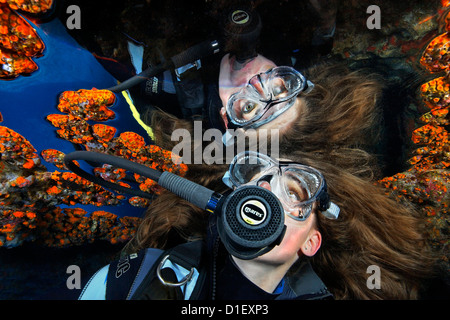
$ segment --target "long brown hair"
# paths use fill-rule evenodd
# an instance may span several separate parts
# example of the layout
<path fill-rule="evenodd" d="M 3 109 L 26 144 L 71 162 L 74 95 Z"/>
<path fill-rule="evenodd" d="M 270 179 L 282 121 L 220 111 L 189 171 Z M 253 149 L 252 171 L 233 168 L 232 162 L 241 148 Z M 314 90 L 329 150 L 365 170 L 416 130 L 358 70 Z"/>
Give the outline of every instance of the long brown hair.
<path fill-rule="evenodd" d="M 168 248 L 181 242 L 194 240 L 205 236 L 206 228 L 210 214 L 187 201 L 166 190 L 164 190 L 149 206 L 132 240 L 126 245 L 125 250 L 127 253 L 135 252 L 141 249 L 150 247 L 157 248 Z M 217 192 L 223 192 L 228 188 L 220 181 L 227 168 L 227 165 L 189 165 L 189 169 L 185 177 Z"/>
<path fill-rule="evenodd" d="M 333 221 L 317 214 L 319 228 L 323 237 L 322 247 L 311 260 L 314 268 L 337 298 L 342 299 L 418 299 L 422 281 L 431 275 L 435 259 L 426 240 L 425 231 L 425 217 L 420 217 L 419 213 L 410 203 L 394 194 L 387 195 L 386 190 L 371 180 L 354 174 L 343 168 L 323 160 L 316 155 L 297 151 L 289 154 L 291 160 L 313 166 L 322 172 L 327 182 L 330 197 L 341 209 L 339 219 Z M 381 277 L 381 289 L 369 289 L 366 283 L 370 275 L 368 268 L 373 266 L 379 268 Z"/>
<path fill-rule="evenodd" d="M 320 154 L 334 164 L 351 170 L 361 175 L 371 176 L 380 174 L 375 157 L 372 153 L 381 136 L 382 112 L 378 102 L 383 88 L 381 79 L 376 75 L 363 70 L 351 71 L 344 65 L 323 63 L 305 70 L 304 75 L 315 84 L 314 90 L 300 97 L 305 101 L 305 106 L 298 118 L 280 137 L 280 153 L 288 154 L 292 151 L 315 152 Z M 341 151 L 334 152 L 337 148 Z"/>
<path fill-rule="evenodd" d="M 372 154 L 381 137 L 382 112 L 379 103 L 383 88 L 382 79 L 378 76 L 362 69 L 354 71 L 350 71 L 345 64 L 324 62 L 303 71 L 307 79 L 313 82 L 315 86 L 311 92 L 299 96 L 305 101 L 305 105 L 297 119 L 290 127 L 281 134 L 279 143 L 280 153 L 288 154 L 292 150 L 298 150 L 322 153 L 323 157 L 329 157 L 335 148 L 346 148 L 345 153 L 339 152 L 334 154 L 342 156 L 329 160 L 338 165 L 343 166 L 362 175 L 374 176 L 380 174 L 376 161 L 376 157 Z M 156 144 L 170 151 L 179 141 L 172 141 L 171 136 L 173 131 L 180 128 L 188 130 L 193 134 L 193 125 L 192 121 L 181 119 L 157 109 L 147 116 L 147 122 L 151 124 L 154 134 L 153 138 Z M 206 146 L 207 142 L 197 141 L 192 140 L 192 153 L 196 149 L 201 151 L 201 142 Z M 207 123 L 203 123 L 203 128 L 207 128 Z M 272 149 L 268 145 L 267 150 Z"/>

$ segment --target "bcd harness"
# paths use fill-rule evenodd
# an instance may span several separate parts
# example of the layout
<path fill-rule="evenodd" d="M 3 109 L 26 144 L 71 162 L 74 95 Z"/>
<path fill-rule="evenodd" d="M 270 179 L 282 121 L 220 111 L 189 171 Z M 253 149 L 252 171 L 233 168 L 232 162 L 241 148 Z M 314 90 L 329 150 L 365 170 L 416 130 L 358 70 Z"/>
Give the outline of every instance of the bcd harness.
<path fill-rule="evenodd" d="M 188 300 L 209 299 L 205 295 L 204 287 L 208 276 L 208 269 L 205 257 L 205 243 L 201 241 L 193 241 L 176 246 L 172 249 L 166 250 L 148 248 L 122 258 L 99 270 L 89 281 L 80 295 L 80 299 L 132 300 Z M 283 292 L 275 299 L 332 299 L 332 295 L 310 266 L 309 262 L 299 264 L 293 275 L 286 276 Z M 94 297 L 90 294 L 100 291 L 105 293 Z"/>
<path fill-rule="evenodd" d="M 203 285 L 206 272 L 202 272 L 201 263 L 203 248 L 203 241 L 195 241 L 179 245 L 169 250 L 164 250 L 151 248 L 142 250 L 138 253 L 127 256 L 110 264 L 108 272 L 106 290 L 106 300 L 142 299 L 159 300 L 181 300 L 196 299 Z"/>

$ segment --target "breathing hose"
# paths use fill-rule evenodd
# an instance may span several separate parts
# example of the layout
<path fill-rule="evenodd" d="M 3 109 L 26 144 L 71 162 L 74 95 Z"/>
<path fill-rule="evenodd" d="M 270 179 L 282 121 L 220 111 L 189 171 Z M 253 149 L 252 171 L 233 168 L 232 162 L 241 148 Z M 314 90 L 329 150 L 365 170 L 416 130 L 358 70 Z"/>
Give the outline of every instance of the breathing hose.
<path fill-rule="evenodd" d="M 129 79 L 115 86 L 105 89 L 117 93 L 128 89 L 142 82 L 167 70 L 174 68 L 175 69 L 205 57 L 209 55 L 218 53 L 220 50 L 218 41 L 214 40 L 209 40 L 200 43 L 176 55 L 164 62 L 155 66 L 150 67 Z"/>

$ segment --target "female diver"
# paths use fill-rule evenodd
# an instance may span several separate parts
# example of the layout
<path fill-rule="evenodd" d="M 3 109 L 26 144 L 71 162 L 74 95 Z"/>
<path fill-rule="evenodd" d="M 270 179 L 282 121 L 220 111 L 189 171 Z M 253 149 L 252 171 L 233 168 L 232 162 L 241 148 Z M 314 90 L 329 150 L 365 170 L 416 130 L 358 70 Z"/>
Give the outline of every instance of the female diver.
<path fill-rule="evenodd" d="M 100 270 L 90 281 L 81 295 L 81 299 L 103 299 L 112 297 L 109 292 L 113 291 L 116 298 L 119 290 L 134 293 L 127 296 L 132 299 L 157 299 L 178 297 L 186 299 L 324 299 L 332 296 L 304 257 L 313 257 L 322 245 L 322 237 L 319 225 L 321 219 L 337 220 L 340 210 L 329 198 L 326 181 L 321 173 L 312 167 L 289 161 L 277 161 L 263 154 L 248 151 L 236 155 L 222 181 L 233 190 L 247 186 L 258 186 L 273 192 L 280 201 L 285 216 L 284 221 L 285 231 L 280 242 L 264 254 L 253 257 L 257 254 L 249 255 L 238 247 L 231 248 L 231 243 L 216 233 L 223 234 L 216 223 L 219 218 L 212 216 L 207 227 L 203 230 L 205 234 L 197 251 L 188 251 L 178 250 L 177 256 L 170 250 L 165 258 L 161 254 L 151 265 L 144 267 L 140 266 L 138 275 L 130 283 L 128 287 L 117 280 L 130 268 L 122 269 L 124 263 L 119 262 L 115 270 L 113 264 Z M 181 267 L 177 262 L 191 259 L 195 254 L 200 256 L 198 263 L 188 277 L 180 271 Z M 241 211 L 240 216 L 253 227 L 258 225 L 256 218 L 247 212 Z M 130 259 L 123 261 L 140 261 L 135 255 L 130 255 Z M 169 270 L 173 270 L 176 277 L 171 276 Z M 257 228 L 255 232 L 262 232 L 263 228 Z M 174 286 L 174 282 L 182 285 Z"/>

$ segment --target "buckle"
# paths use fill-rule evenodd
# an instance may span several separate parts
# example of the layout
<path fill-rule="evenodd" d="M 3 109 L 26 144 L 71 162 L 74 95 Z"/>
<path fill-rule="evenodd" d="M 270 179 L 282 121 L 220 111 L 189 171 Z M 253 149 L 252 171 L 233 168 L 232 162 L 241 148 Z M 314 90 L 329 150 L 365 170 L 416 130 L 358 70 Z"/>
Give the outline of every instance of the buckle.
<path fill-rule="evenodd" d="M 157 268 L 156 272 L 159 280 L 166 286 L 175 287 L 181 286 L 185 284 L 190 281 L 194 273 L 194 268 L 191 268 L 189 274 L 184 277 L 180 282 L 172 282 L 164 280 L 161 274 L 161 270 L 163 266 L 168 259 L 170 255 L 166 255 L 161 261 Z"/>

